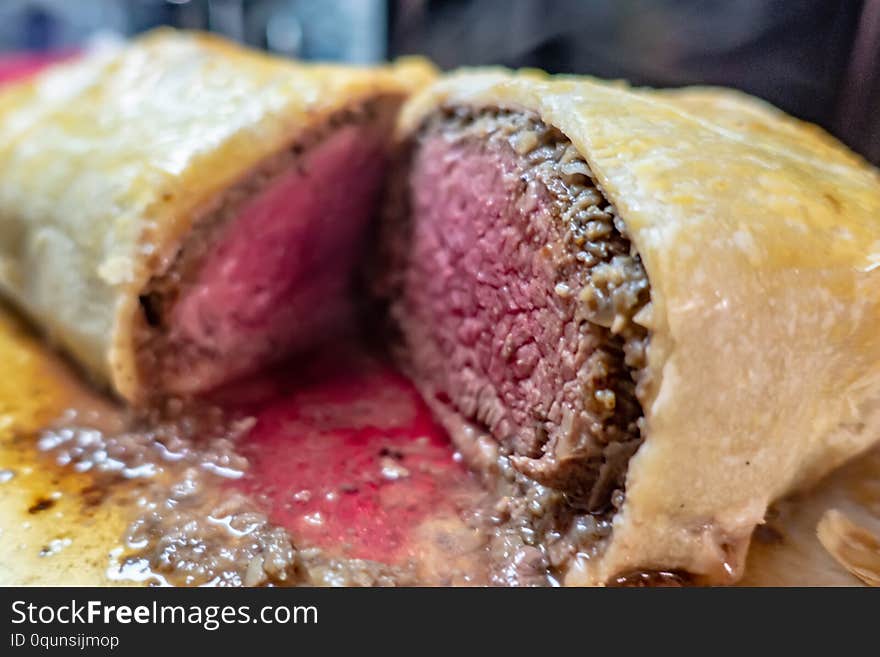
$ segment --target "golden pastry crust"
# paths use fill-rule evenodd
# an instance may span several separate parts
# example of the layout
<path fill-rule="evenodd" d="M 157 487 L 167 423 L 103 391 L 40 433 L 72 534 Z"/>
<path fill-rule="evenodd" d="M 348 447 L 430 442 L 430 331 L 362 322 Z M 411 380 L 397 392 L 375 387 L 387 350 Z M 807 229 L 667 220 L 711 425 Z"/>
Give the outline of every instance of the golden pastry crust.
<path fill-rule="evenodd" d="M 373 69 L 294 63 L 245 50 L 213 36 L 162 29 L 148 34 L 120 50 L 98 52 L 75 62 L 57 66 L 31 80 L 0 93 L 0 291 L 11 298 L 56 342 L 62 345 L 100 381 L 108 382 L 123 398 L 136 399 L 140 393 L 133 348 L 133 328 L 138 310 L 138 294 L 152 273 L 166 266 L 200 210 L 219 192 L 245 175 L 247 171 L 341 108 L 380 95 L 405 96 L 433 77 L 433 67 L 419 59 Z"/>
<path fill-rule="evenodd" d="M 109 492 L 94 504 L 84 502 L 82 494 L 95 484 L 92 475 L 69 469 L 53 468 L 37 450 L 35 434 L 64 415 L 71 407 L 97 421 L 112 421 L 117 411 L 76 380 L 69 370 L 34 337 L 4 306 L 0 305 L 0 360 L 3 364 L 3 375 L 0 379 L 0 555 L 0 585 L 107 585 L 115 583 L 108 578 L 109 552 L 118 546 L 127 522 L 121 502 Z M 35 512 L 40 503 L 48 508 Z"/>
<path fill-rule="evenodd" d="M 879 173 L 822 131 L 737 92 L 703 89 L 668 92 L 637 90 L 587 79 L 488 69 L 464 71 L 441 80 L 411 100 L 400 119 L 400 138 L 412 133 L 437 106 L 499 107 L 532 111 L 564 133 L 579 150 L 622 219 L 644 262 L 652 287 L 653 317 L 648 367 L 650 382 L 645 400 L 646 440 L 629 465 L 625 505 L 615 518 L 611 543 L 600 558 L 576 560 L 565 577 L 566 584 L 602 584 L 621 574 L 639 570 L 683 569 L 709 582 L 729 582 L 738 578 L 753 528 L 762 521 L 769 503 L 795 488 L 810 483 L 880 439 L 880 185 Z"/>

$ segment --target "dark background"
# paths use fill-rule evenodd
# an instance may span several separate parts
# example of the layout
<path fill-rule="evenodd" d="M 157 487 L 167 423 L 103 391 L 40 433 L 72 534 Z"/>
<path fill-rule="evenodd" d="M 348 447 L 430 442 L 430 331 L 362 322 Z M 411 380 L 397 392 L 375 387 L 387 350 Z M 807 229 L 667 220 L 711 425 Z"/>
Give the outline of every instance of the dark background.
<path fill-rule="evenodd" d="M 216 31 L 237 40 L 289 56 L 367 63 L 402 54 L 423 53 L 445 68 L 489 64 L 538 67 L 553 72 L 584 73 L 656 86 L 715 84 L 732 86 L 765 98 L 796 116 L 821 124 L 875 162 L 880 162 L 880 0 L 0 0 L 0 51 L 71 49 L 106 35 L 130 35 L 160 24 Z"/>

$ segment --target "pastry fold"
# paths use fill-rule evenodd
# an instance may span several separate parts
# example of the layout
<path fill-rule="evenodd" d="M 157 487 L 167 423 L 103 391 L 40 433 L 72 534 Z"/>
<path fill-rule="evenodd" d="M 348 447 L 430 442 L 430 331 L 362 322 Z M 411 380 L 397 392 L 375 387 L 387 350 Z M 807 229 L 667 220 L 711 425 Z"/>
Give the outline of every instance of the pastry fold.
<path fill-rule="evenodd" d="M 772 501 L 819 478 L 880 439 L 880 180 L 877 171 L 827 134 L 741 93 L 716 89 L 644 90 L 583 78 L 477 69 L 452 74 L 415 96 L 404 108 L 398 130 L 405 152 L 383 238 L 390 268 L 378 286 L 403 337 L 398 355 L 471 463 L 513 491 L 503 515 L 531 533 L 513 562 L 540 561 L 568 585 L 603 584 L 670 578 L 721 584 L 740 577 L 750 536 Z"/>
<path fill-rule="evenodd" d="M 310 343 L 348 312 L 343 299 L 350 266 L 382 181 L 388 136 L 403 98 L 433 76 L 431 66 L 416 59 L 374 69 L 296 63 L 248 51 L 213 36 L 162 29 L 119 48 L 101 50 L 56 67 L 0 93 L 0 290 L 99 381 L 109 384 L 123 398 L 137 401 L 155 392 L 196 393 Z"/>

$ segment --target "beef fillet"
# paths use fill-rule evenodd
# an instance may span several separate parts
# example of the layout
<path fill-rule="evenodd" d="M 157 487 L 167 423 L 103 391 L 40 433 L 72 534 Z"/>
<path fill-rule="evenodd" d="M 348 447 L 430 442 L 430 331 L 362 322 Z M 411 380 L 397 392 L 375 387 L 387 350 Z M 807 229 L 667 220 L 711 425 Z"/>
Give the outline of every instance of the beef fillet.
<path fill-rule="evenodd" d="M 399 101 L 372 101 L 342 111 L 279 154 L 275 155 L 222 195 L 194 227 L 168 270 L 153 277 L 140 298 L 143 311 L 138 352 L 141 372 L 154 390 L 182 394 L 199 392 L 251 372 L 282 355 L 306 349 L 350 326 L 354 307 L 351 280 L 383 179 L 387 152 L 387 138 Z"/>
<path fill-rule="evenodd" d="M 608 532 L 579 531 L 581 525 L 607 521 L 607 513 L 623 501 L 627 461 L 641 443 L 642 412 L 638 397 L 649 333 L 639 322 L 650 310 L 650 289 L 642 262 L 627 238 L 626 229 L 596 183 L 587 164 L 563 134 L 531 113 L 500 110 L 446 110 L 431 115 L 411 142 L 392 189 L 387 220 L 383 223 L 383 257 L 389 264 L 379 286 L 399 335 L 398 356 L 469 461 L 493 481 L 507 480 L 508 515 L 526 531 L 568 536 L 565 552 L 584 549 Z"/>

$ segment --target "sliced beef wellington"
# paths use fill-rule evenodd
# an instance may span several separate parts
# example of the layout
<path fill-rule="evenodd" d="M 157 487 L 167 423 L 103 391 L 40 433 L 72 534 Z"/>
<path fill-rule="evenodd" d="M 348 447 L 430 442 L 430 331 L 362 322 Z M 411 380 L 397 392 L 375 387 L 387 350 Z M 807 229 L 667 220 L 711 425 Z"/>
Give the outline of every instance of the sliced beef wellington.
<path fill-rule="evenodd" d="M 402 149 L 382 225 L 377 288 L 397 332 L 395 353 L 450 432 L 459 451 L 500 493 L 496 522 L 501 526 L 499 580 L 521 575 L 523 562 L 567 584 L 730 582 L 740 576 L 750 536 L 772 500 L 819 477 L 880 439 L 880 179 L 877 172 L 826 135 L 750 98 L 724 91 L 649 92 L 582 79 L 478 71 L 451 75 L 415 97 L 404 110 L 399 134 Z"/>
<path fill-rule="evenodd" d="M 95 376 L 128 400 L 141 401 L 155 394 L 188 394 L 204 391 L 323 339 L 345 323 L 352 310 L 351 277 L 383 181 L 391 131 L 403 98 L 433 75 L 430 66 L 416 61 L 375 69 L 299 64 L 247 51 L 214 37 L 158 30 L 118 50 L 96 52 L 3 91 L 0 108 L 0 289 Z"/>

